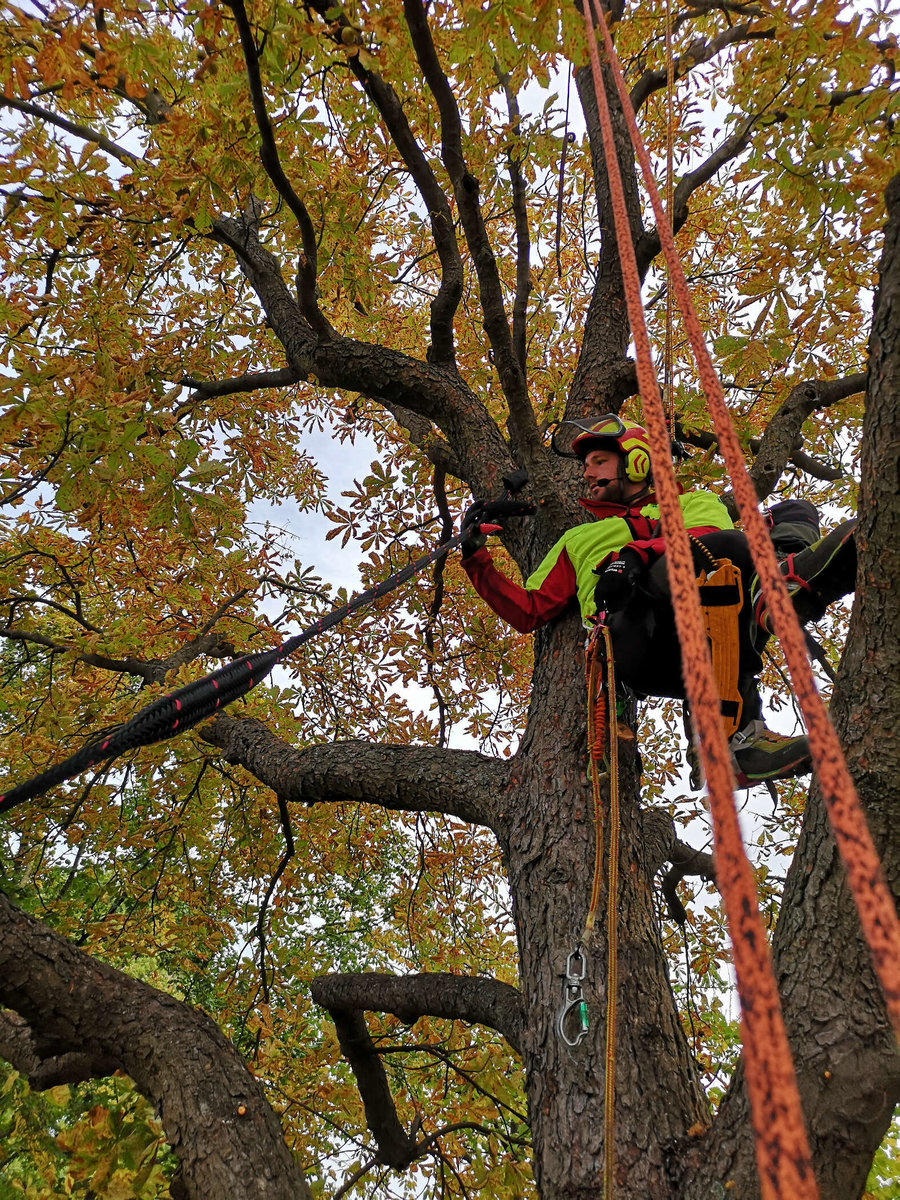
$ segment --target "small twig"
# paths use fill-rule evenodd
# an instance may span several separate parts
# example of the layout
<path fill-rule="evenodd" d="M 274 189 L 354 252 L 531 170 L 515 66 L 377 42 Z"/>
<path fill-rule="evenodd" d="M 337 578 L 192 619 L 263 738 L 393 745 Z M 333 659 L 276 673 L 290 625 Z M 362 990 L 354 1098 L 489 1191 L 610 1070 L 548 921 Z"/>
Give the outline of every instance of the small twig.
<path fill-rule="evenodd" d="M 266 919 L 269 902 L 285 869 L 295 853 L 295 847 L 287 804 L 283 796 L 277 793 L 277 800 L 282 831 L 284 835 L 286 848 L 268 885 L 260 907 L 256 928 L 256 936 L 259 946 L 259 957 L 262 992 L 264 1000 L 268 1005 L 270 996 L 266 961 L 267 940 L 266 935 Z"/>

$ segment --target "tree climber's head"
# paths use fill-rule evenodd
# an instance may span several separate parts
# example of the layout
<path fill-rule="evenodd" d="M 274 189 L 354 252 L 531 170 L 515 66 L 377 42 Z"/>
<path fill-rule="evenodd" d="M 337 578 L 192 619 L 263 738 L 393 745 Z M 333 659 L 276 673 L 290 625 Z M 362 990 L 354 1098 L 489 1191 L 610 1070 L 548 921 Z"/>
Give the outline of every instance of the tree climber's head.
<path fill-rule="evenodd" d="M 572 442 L 572 451 L 584 464 L 584 477 L 591 500 L 617 503 L 626 503 L 648 491 L 651 486 L 649 440 L 645 429 L 638 425 L 628 425 L 614 414 L 608 414 L 590 423 L 578 424 L 583 431 Z"/>

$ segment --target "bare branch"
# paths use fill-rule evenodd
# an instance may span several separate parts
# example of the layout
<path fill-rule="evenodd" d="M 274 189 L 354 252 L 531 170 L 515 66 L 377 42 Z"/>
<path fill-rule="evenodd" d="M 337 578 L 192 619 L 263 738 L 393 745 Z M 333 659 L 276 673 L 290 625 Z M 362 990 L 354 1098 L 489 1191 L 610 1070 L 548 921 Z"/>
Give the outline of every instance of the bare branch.
<path fill-rule="evenodd" d="M 242 766 L 289 803 L 371 803 L 394 811 L 439 812 L 458 817 L 464 821 L 494 828 L 497 821 L 496 800 L 505 785 L 508 767 L 498 760 L 471 751 L 440 749 L 416 746 L 374 745 L 357 741 L 339 742 L 298 750 L 272 733 L 263 723 L 252 718 L 236 718 L 222 714 L 202 729 L 201 738 L 222 751 L 227 761 Z"/>
<path fill-rule="evenodd" d="M 82 613 L 80 595 L 76 599 L 76 609 L 74 610 L 59 602 L 46 597 L 34 595 L 13 595 L 0 598 L 0 605 L 9 605 L 11 610 L 22 604 L 41 604 L 61 613 L 90 632 L 97 634 L 102 634 L 102 630 L 87 620 Z"/>
<path fill-rule="evenodd" d="M 82 140 L 94 143 L 105 152 L 120 162 L 127 165 L 144 161 L 141 157 L 116 144 L 105 136 L 86 126 L 76 124 L 40 106 L 4 95 L 0 95 L 0 107 L 5 106 L 35 117 L 40 120 L 53 125 Z"/>
<path fill-rule="evenodd" d="M 259 55 L 244 5 L 242 0 L 226 0 L 234 15 L 241 43 L 254 113 L 261 140 L 260 160 L 266 172 L 297 221 L 301 235 L 303 250 L 298 271 L 298 297 L 304 315 L 319 336 L 326 339 L 333 334 L 332 328 L 319 309 L 316 293 L 317 261 L 317 243 L 315 231 L 307 208 L 290 183 L 281 164 L 271 122 L 268 115 L 259 67 Z"/>
<path fill-rule="evenodd" d="M 674 66 L 675 79 L 684 78 L 694 67 L 708 62 L 729 46 L 738 43 L 771 38 L 775 36 L 775 28 L 754 29 L 751 21 L 724 30 L 708 42 L 702 38 L 695 39 L 684 53 L 676 58 Z M 650 95 L 667 85 L 667 73 L 665 69 L 645 71 L 629 93 L 636 114 Z M 756 11 L 753 15 L 765 17 L 771 15 Z M 724 6 L 716 4 L 708 7 L 720 8 Z M 740 9 L 743 14 L 747 9 Z"/>
<path fill-rule="evenodd" d="M 413 1025 L 422 1015 L 485 1025 L 497 1031 L 518 1051 L 520 1047 L 524 1016 L 524 1003 L 520 992 L 509 985 L 488 977 L 474 977 L 438 972 L 403 976 L 380 973 L 331 974 L 314 978 L 311 988 L 314 1001 L 330 1011 L 360 1010 L 392 1013 L 405 1023 Z"/>
<path fill-rule="evenodd" d="M 73 653 L 77 661 L 105 670 L 133 675 L 149 683 L 155 677 L 151 665 L 132 658 L 116 659 L 102 655 L 78 652 L 72 645 L 35 632 L 16 629 L 8 626 L 0 629 L 0 636 L 9 640 L 40 646 L 58 653 Z"/>
<path fill-rule="evenodd" d="M 176 381 L 181 386 L 192 389 L 194 394 L 191 399 L 199 398 L 204 399 L 250 392 L 258 389 L 284 387 L 299 381 L 300 376 L 293 368 L 285 367 L 276 370 L 252 373 L 230 379 L 218 381 L 205 381 L 186 376 Z"/>
<path fill-rule="evenodd" d="M 565 418 L 580 418 L 605 411 L 617 410 L 623 400 L 635 390 L 634 364 L 626 358 L 630 333 L 624 296 L 618 246 L 614 228 L 611 198 L 596 97 L 590 67 L 582 67 L 575 72 L 575 80 L 588 133 L 598 224 L 602 234 L 594 286 L 586 320 L 579 357 L 567 400 Z M 608 65 L 603 65 L 603 75 L 612 117 L 619 162 L 622 172 L 632 240 L 637 248 L 645 232 L 633 150 L 615 89 L 610 82 Z"/>
<path fill-rule="evenodd" d="M 427 1152 L 439 1133 L 416 1142 L 415 1128 L 407 1135 L 397 1115 L 383 1063 L 383 1057 L 370 1036 L 363 1011 L 391 1012 L 409 1025 L 425 1015 L 486 1025 L 497 1030 L 518 1051 L 524 1020 L 524 1004 L 519 991 L 494 979 L 465 977 L 444 973 L 423 974 L 401 977 L 380 973 L 322 975 L 311 982 L 313 1000 L 328 1010 L 334 1022 L 341 1050 L 351 1067 L 364 1105 L 367 1124 L 378 1144 L 377 1161 L 401 1170 Z"/>
<path fill-rule="evenodd" d="M 750 471 L 758 495 L 761 499 L 773 491 L 788 462 L 795 461 L 801 442 L 801 430 L 806 418 L 814 412 L 831 406 L 853 395 L 861 393 L 866 389 L 867 377 L 864 372 L 838 379 L 820 380 L 805 382 L 794 387 L 769 422 L 755 450 L 755 458 Z"/>
<path fill-rule="evenodd" d="M 494 361 L 509 408 L 511 437 L 519 462 L 532 465 L 543 457 L 535 416 L 528 397 L 524 374 L 515 352 L 504 306 L 502 287 L 493 251 L 488 238 L 478 197 L 479 182 L 467 169 L 462 147 L 462 123 L 454 94 L 438 60 L 422 0 L 404 0 L 404 12 L 420 67 L 437 104 L 441 120 L 443 160 L 451 180 L 467 244 L 471 253 L 477 276 L 485 330 L 491 345 Z"/>

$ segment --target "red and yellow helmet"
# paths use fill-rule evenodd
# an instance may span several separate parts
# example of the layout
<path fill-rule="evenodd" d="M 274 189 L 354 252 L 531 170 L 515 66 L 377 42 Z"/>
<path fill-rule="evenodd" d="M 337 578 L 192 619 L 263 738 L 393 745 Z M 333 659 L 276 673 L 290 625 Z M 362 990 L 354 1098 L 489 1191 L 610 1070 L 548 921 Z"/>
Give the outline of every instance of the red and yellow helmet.
<path fill-rule="evenodd" d="M 575 422 L 582 431 L 572 442 L 572 452 L 583 461 L 589 452 L 596 449 L 614 449 L 622 456 L 624 473 L 627 479 L 636 483 L 645 481 L 650 473 L 650 451 L 648 434 L 644 428 L 638 425 L 628 425 L 615 414 L 607 414 L 590 423 Z"/>

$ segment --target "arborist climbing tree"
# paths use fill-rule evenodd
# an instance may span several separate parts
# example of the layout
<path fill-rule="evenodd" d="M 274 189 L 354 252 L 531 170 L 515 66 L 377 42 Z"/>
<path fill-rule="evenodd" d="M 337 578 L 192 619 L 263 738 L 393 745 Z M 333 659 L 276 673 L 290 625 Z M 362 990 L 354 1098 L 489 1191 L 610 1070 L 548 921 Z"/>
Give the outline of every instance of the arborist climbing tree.
<path fill-rule="evenodd" d="M 637 696 L 685 697 L 684 668 L 668 590 L 658 506 L 654 492 L 646 430 L 610 413 L 590 423 L 580 422 L 571 450 L 582 463 L 587 496 L 580 502 L 596 522 L 577 525 L 561 537 L 521 588 L 494 567 L 479 520 L 482 509 L 476 501 L 463 522 L 462 562 L 478 593 L 519 632 L 532 632 L 577 602 L 586 625 L 599 619 L 609 625 L 619 681 Z M 767 729 L 762 719 L 757 677 L 762 667 L 761 653 L 770 633 L 767 611 L 744 536 L 734 529 L 726 506 L 711 492 L 695 490 L 681 495 L 681 507 L 690 534 L 710 636 L 723 719 L 732 746 L 737 782 L 743 785 L 806 774 L 811 769 L 807 736 L 786 736 Z M 821 619 L 828 605 L 854 589 L 856 573 L 854 522 L 846 522 L 821 539 L 816 509 L 808 503 L 783 501 L 770 514 L 774 540 L 784 551 L 784 570 L 804 622 Z M 720 560 L 736 568 L 721 584 L 711 581 Z"/>
<path fill-rule="evenodd" d="M 883 879 L 899 879 L 896 649 L 900 576 L 896 482 L 898 213 L 894 169 L 895 42 L 887 20 L 832 3 L 620 4 L 595 92 L 585 15 L 569 3 L 257 3 L 6 6 L 2 20 L 0 243 L 3 398 L 0 429 L 0 1055 L 0 1172 L 22 1193 L 271 1198 L 400 1195 L 690 1200 L 785 1195 L 785 1169 L 830 1200 L 859 1195 L 891 1119 L 899 1067 L 883 982 L 891 945 Z M 843 768 L 796 666 L 793 612 L 825 647 L 821 685 L 885 871 L 847 850 L 854 797 L 832 786 Z M 726 398 L 706 408 L 677 271 L 625 117 L 630 106 L 664 193 L 682 263 Z M 685 689 L 706 781 L 699 796 L 675 783 Z M 732 756 L 740 774 L 773 784 L 744 796 L 748 846 L 716 833 L 731 798 Z M 757 678 L 770 707 L 797 703 L 806 733 L 782 740 L 759 727 Z M 746 486 L 772 514 L 781 564 L 762 562 Z M 601 97 L 610 104 L 626 227 L 617 227 Z M 637 291 L 664 395 L 658 413 L 631 299 Z M 849 587 L 853 552 L 859 561 L 849 625 L 831 600 Z M 473 593 L 466 571 L 490 581 L 502 619 Z M 673 483 L 665 421 L 687 450 Z M 492 526 L 491 568 L 474 526 Z M 858 510 L 854 540 L 833 533 Z"/>

